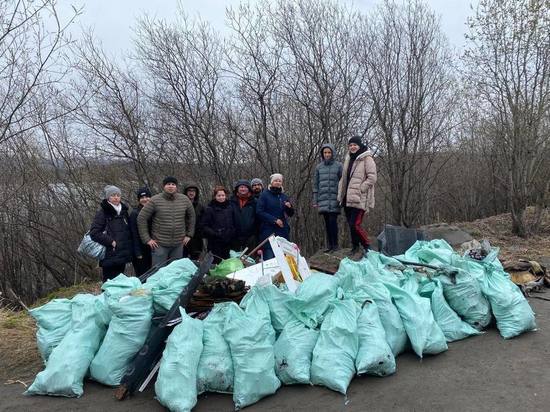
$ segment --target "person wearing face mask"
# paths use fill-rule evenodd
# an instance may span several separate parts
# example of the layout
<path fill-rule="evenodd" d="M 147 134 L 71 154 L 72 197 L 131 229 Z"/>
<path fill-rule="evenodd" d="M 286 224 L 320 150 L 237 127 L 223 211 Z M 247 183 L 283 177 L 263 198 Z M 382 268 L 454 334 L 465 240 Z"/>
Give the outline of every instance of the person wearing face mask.
<path fill-rule="evenodd" d="M 377 169 L 372 154 L 363 143 L 360 136 L 354 136 L 348 140 L 348 153 L 345 158 L 342 176 L 339 183 L 338 194 L 338 201 L 344 208 L 351 235 L 352 245 L 352 249 L 350 255 L 356 255 L 361 251 L 361 247 L 365 250 L 361 253 L 367 253 L 370 247 L 367 232 L 361 226 L 364 215 L 371 209 L 374 208 L 375 201 L 374 192 L 374 186 L 377 180 Z"/>
<path fill-rule="evenodd" d="M 143 208 L 151 199 L 151 193 L 148 187 L 141 187 L 136 192 L 138 202 L 138 206 L 131 211 L 129 218 L 129 222 L 133 240 L 134 254 L 132 262 L 136 276 L 141 276 L 151 268 L 152 264 L 152 259 L 151 250 L 148 245 L 142 242 L 139 233 L 137 222 L 138 215 Z"/>
<path fill-rule="evenodd" d="M 139 233 L 142 241 L 150 247 L 152 255 L 152 265 L 154 266 L 171 258 L 180 259 L 183 255 L 183 248 L 193 236 L 195 231 L 195 212 L 192 204 L 188 197 L 178 191 L 178 180 L 174 177 L 168 176 L 163 179 L 163 192 L 152 197 L 139 213 L 137 221 Z"/>
<path fill-rule="evenodd" d="M 247 248 L 250 252 L 257 244 L 257 226 L 256 209 L 257 201 L 253 195 L 251 185 L 249 181 L 244 179 L 236 182 L 234 186 L 234 190 L 230 202 L 236 217 L 237 231 L 236 235 L 231 244 L 231 248 L 236 251 L 241 251 Z"/>
<path fill-rule="evenodd" d="M 321 162 L 316 166 L 313 182 L 313 207 L 318 209 L 319 213 L 324 217 L 327 243 L 327 249 L 323 252 L 328 253 L 338 250 L 338 225 L 337 221 L 341 209 L 338 200 L 338 187 L 340 179 L 342 176 L 342 164 L 335 160 L 335 150 L 333 145 L 329 144 L 324 144 L 321 148 Z"/>
<path fill-rule="evenodd" d="M 113 278 L 122 273 L 124 273 L 126 264 L 132 260 L 133 252 L 133 242 L 131 232 L 129 225 L 128 207 L 121 200 L 121 191 L 117 186 L 109 185 L 104 188 L 104 197 L 95 216 L 90 229 L 90 236 L 92 240 L 106 247 L 105 255 L 104 259 L 99 262 L 102 272 L 103 282 Z"/>
<path fill-rule="evenodd" d="M 288 218 L 294 215 L 294 209 L 289 198 L 283 191 L 283 178 L 282 174 L 277 173 L 271 175 L 269 188 L 262 193 L 257 204 L 257 215 L 260 221 L 259 240 L 262 241 L 272 234 L 290 240 L 290 227 L 288 223 Z M 263 249 L 263 255 L 266 260 L 274 257 L 273 251 L 267 242 Z"/>
<path fill-rule="evenodd" d="M 219 263 L 222 259 L 226 259 L 230 257 L 230 245 L 237 231 L 235 215 L 228 199 L 228 191 L 222 186 L 216 186 L 213 191 L 213 198 L 206 208 L 203 214 L 200 225 L 203 234 L 207 240 L 207 250 L 211 252 L 214 256 L 214 263 Z"/>

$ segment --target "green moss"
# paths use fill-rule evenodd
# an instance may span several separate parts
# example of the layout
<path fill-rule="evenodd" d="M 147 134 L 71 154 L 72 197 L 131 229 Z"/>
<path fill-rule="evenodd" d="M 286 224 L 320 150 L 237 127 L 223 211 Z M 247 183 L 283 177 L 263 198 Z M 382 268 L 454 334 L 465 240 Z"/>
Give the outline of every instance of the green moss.
<path fill-rule="evenodd" d="M 46 296 L 36 301 L 32 306 L 33 308 L 41 306 L 54 299 L 66 298 L 69 299 L 80 293 L 86 293 L 99 294 L 101 282 L 85 282 L 79 284 L 68 287 L 64 287 L 51 292 Z"/>

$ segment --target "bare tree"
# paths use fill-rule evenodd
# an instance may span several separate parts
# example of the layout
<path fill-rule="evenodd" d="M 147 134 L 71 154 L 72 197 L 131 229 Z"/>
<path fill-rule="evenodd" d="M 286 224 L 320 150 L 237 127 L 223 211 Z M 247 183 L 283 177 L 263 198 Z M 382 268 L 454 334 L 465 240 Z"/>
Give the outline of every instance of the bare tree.
<path fill-rule="evenodd" d="M 474 16 L 470 21 L 469 47 L 464 56 L 467 67 L 467 79 L 478 92 L 477 99 L 482 122 L 479 132 L 487 138 L 500 159 L 499 175 L 507 189 L 512 216 L 512 231 L 523 238 L 532 230 L 536 230 L 539 223 L 548 189 L 550 171 L 546 164 L 550 139 L 547 126 L 550 113 L 550 2 L 546 0 L 481 0 Z M 539 208 L 539 217 L 531 229 L 525 223 L 525 211 L 530 201 L 536 201 Z"/>

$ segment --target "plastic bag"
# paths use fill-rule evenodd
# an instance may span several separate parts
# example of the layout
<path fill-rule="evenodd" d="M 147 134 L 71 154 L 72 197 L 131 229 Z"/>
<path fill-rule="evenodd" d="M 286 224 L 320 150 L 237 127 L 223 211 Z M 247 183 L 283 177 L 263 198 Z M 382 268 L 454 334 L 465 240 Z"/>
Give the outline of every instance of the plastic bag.
<path fill-rule="evenodd" d="M 210 269 L 209 274 L 215 277 L 224 277 L 244 268 L 242 261 L 237 257 L 231 257 L 223 260 L 219 263 L 212 269 Z"/>
<path fill-rule="evenodd" d="M 322 323 L 325 312 L 329 309 L 330 300 L 336 297 L 336 293 L 339 282 L 336 277 L 321 273 L 312 275 L 304 280 L 297 289 L 295 294 L 296 298 L 292 305 L 291 310 L 295 317 L 311 328 L 316 328 Z"/>
<path fill-rule="evenodd" d="M 437 276 L 443 287 L 444 297 L 451 308 L 465 321 L 476 329 L 481 330 L 488 326 L 492 319 L 490 303 L 482 293 L 478 280 L 464 270 L 458 269 L 458 272 L 454 278 L 444 275 Z"/>
<path fill-rule="evenodd" d="M 366 300 L 363 305 L 358 307 L 359 313 L 357 320 L 358 344 L 358 350 L 355 364 L 358 376 L 364 374 L 379 376 L 386 376 L 395 373 L 396 369 L 396 365 L 395 358 L 389 345 L 386 340 L 386 334 L 381 322 L 376 304 L 371 300 Z"/>
<path fill-rule="evenodd" d="M 436 322 L 440 327 L 444 334 L 447 342 L 451 342 L 463 339 L 475 335 L 479 335 L 481 332 L 471 326 L 466 322 L 464 322 L 448 304 L 444 297 L 443 288 L 439 279 L 434 279 L 422 286 L 419 292 L 421 296 L 425 297 L 430 299 L 432 311 Z"/>
<path fill-rule="evenodd" d="M 183 289 L 189 282 L 196 272 L 197 268 L 195 264 L 189 259 L 183 258 L 174 261 L 168 265 L 159 269 L 156 273 L 149 277 L 143 287 L 150 289 L 153 294 L 153 305 L 155 314 L 164 314 L 168 312 Z"/>
<path fill-rule="evenodd" d="M 197 385 L 199 393 L 208 391 L 212 392 L 229 393 L 233 393 L 233 380 L 234 370 L 229 346 L 223 337 L 223 331 L 228 304 L 223 303 L 221 304 L 216 304 L 203 323 L 203 349 L 199 363 L 197 378 Z"/>
<path fill-rule="evenodd" d="M 85 256 L 90 257 L 99 261 L 103 260 L 105 258 L 106 248 L 105 246 L 99 243 L 92 240 L 88 230 L 83 238 L 76 251 Z"/>
<path fill-rule="evenodd" d="M 506 339 L 512 338 L 521 334 L 527 331 L 536 330 L 536 325 L 535 316 L 528 302 L 523 295 L 518 286 L 514 284 L 506 273 L 495 266 L 486 266 L 486 273 L 481 283 L 483 292 L 489 299 L 501 336 Z"/>
<path fill-rule="evenodd" d="M 100 297 L 89 294 L 78 294 L 72 300 L 72 315 L 71 328 L 59 344 L 51 353 L 45 369 L 37 375 L 33 383 L 25 393 L 29 395 L 47 395 L 73 397 L 80 397 L 83 393 L 83 380 L 105 334 L 105 324 L 98 318 L 96 303 Z"/>
<path fill-rule="evenodd" d="M 190 412 L 197 402 L 197 371 L 203 346 L 203 325 L 202 321 L 189 317 L 183 308 L 179 308 L 183 320 L 173 330 L 169 336 L 163 353 L 155 386 L 155 394 L 160 403 L 172 411 L 177 412 Z"/>
<path fill-rule="evenodd" d="M 454 258 L 458 256 L 450 245 L 444 239 L 436 239 L 429 241 L 417 241 L 405 252 L 404 257 L 405 260 L 413 262 L 420 262 L 430 264 L 444 264 L 451 265 Z"/>
<path fill-rule="evenodd" d="M 385 284 L 389 291 L 403 321 L 404 326 L 414 351 L 418 356 L 422 358 L 424 354 L 438 354 L 448 349 L 445 337 L 441 329 L 436 323 L 431 310 L 430 300 L 419 296 L 416 292 L 417 287 L 416 280 L 411 278 L 404 283 L 402 288 L 398 287 L 393 284 Z"/>
<path fill-rule="evenodd" d="M 44 363 L 46 363 L 52 351 L 61 341 L 71 328 L 72 308 L 72 302 L 68 299 L 54 299 L 44 305 L 30 310 L 29 313 L 37 322 L 37 331 L 36 335 L 38 348 Z"/>
<path fill-rule="evenodd" d="M 137 289 L 127 295 L 123 296 L 117 301 L 109 301 L 109 308 L 113 315 L 101 347 L 90 365 L 90 374 L 93 379 L 106 385 L 115 386 L 119 385 L 122 378 L 125 373 L 130 362 L 143 345 L 148 335 L 153 314 L 151 291 L 143 289 Z"/>
<path fill-rule="evenodd" d="M 331 389 L 345 394 L 350 383 L 355 373 L 355 361 L 358 349 L 357 320 L 356 303 L 350 299 L 332 301 L 332 308 L 326 316 L 322 324 L 318 340 L 313 351 L 312 362 L 310 371 L 312 384 L 325 386 Z"/>
<path fill-rule="evenodd" d="M 291 320 L 285 326 L 281 334 L 274 345 L 274 351 L 276 374 L 283 384 L 306 384 L 310 383 L 310 371 L 312 359 L 312 354 L 318 338 L 319 331 L 308 327 L 298 320 Z"/>
<path fill-rule="evenodd" d="M 230 348 L 234 371 L 234 386 L 233 399 L 237 410 L 252 404 L 269 395 L 275 393 L 281 384 L 275 373 L 275 363 L 272 338 L 273 330 L 270 324 L 267 324 L 264 318 L 253 316 L 245 312 L 234 303 L 229 303 L 227 310 L 223 336 Z"/>

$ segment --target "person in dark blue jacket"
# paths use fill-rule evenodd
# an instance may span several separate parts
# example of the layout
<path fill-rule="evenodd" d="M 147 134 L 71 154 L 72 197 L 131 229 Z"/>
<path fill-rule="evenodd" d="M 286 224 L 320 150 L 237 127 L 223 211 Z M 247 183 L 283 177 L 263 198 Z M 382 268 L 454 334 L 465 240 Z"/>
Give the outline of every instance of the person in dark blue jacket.
<path fill-rule="evenodd" d="M 283 176 L 277 173 L 271 175 L 269 188 L 263 192 L 259 198 L 257 205 L 257 215 L 260 220 L 259 240 L 262 241 L 272 234 L 290 240 L 290 227 L 288 223 L 288 218 L 294 215 L 294 209 L 287 196 L 283 191 Z M 263 249 L 263 255 L 266 260 L 275 257 L 271 248 L 268 242 Z"/>

